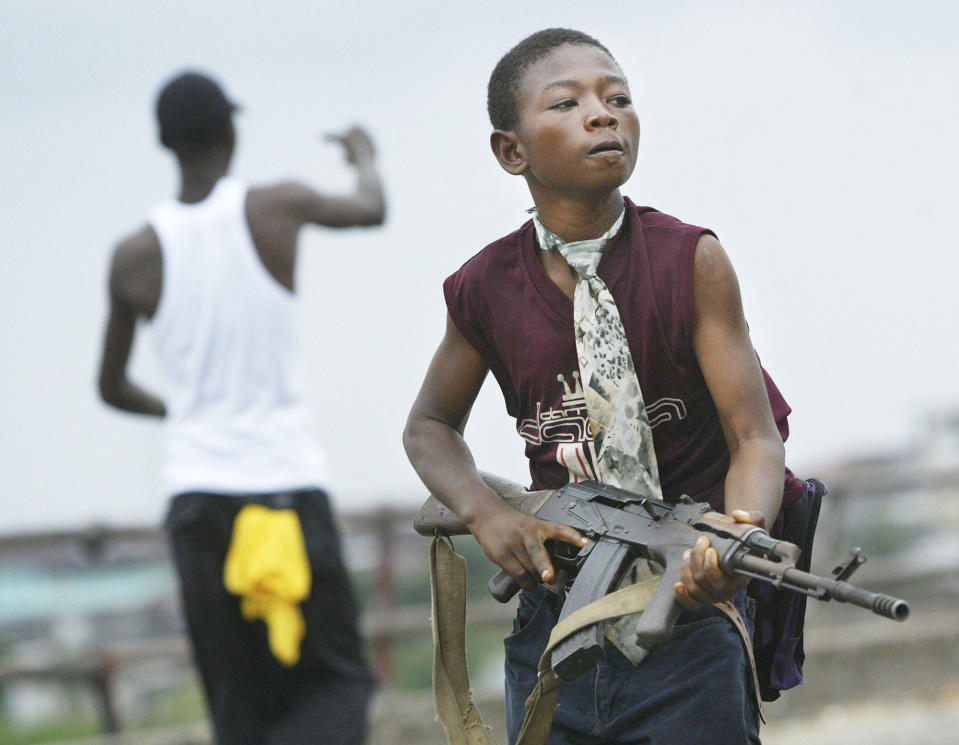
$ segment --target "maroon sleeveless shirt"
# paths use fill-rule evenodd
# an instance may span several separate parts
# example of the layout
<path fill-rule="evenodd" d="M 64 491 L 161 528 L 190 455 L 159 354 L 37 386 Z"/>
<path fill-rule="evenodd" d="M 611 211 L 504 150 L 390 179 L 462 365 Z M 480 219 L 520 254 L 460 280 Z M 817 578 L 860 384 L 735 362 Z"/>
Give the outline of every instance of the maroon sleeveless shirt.
<path fill-rule="evenodd" d="M 592 444 L 575 349 L 572 303 L 547 275 L 536 254 L 535 232 L 531 221 L 483 249 L 443 283 L 449 313 L 457 327 L 488 365 L 502 389 L 506 406 L 526 444 L 533 489 L 557 488 L 567 482 L 595 477 Z M 650 207 L 637 207 L 627 198 L 623 228 L 607 247 L 597 271 L 610 288 L 620 312 L 651 423 L 664 496 L 670 502 L 684 494 L 722 509 L 724 481 L 730 458 L 718 415 L 692 348 L 694 320 L 693 263 L 698 238 L 709 230 L 685 224 Z M 763 370 L 768 395 L 781 437 L 787 438 L 789 407 L 767 373 Z M 801 483 L 787 469 L 783 504 L 793 501 L 801 491 Z"/>

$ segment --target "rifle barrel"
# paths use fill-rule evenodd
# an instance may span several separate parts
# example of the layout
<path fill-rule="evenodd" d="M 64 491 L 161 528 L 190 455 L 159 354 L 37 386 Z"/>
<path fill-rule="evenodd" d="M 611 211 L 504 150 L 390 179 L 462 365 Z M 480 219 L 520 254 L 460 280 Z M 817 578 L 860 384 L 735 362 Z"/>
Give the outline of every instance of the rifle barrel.
<path fill-rule="evenodd" d="M 847 582 L 811 574 L 787 565 L 747 554 L 740 556 L 733 571 L 764 580 L 787 589 L 796 590 L 823 600 L 833 599 L 839 602 L 850 603 L 870 610 L 878 615 L 898 621 L 905 621 L 911 612 L 907 601 L 885 594 L 871 592 L 857 587 Z"/>

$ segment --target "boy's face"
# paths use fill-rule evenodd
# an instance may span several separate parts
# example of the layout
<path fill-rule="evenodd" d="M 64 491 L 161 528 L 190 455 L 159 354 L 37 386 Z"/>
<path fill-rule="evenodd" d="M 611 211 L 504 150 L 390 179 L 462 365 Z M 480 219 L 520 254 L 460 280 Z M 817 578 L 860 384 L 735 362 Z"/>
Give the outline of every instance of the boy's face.
<path fill-rule="evenodd" d="M 531 190 L 557 194 L 589 194 L 617 188 L 629 178 L 635 166 L 640 133 L 640 126 L 623 73 L 609 55 L 594 46 L 564 44 L 529 67 L 515 98 L 519 120 L 514 132 L 525 167 L 520 171 L 527 179 Z"/>

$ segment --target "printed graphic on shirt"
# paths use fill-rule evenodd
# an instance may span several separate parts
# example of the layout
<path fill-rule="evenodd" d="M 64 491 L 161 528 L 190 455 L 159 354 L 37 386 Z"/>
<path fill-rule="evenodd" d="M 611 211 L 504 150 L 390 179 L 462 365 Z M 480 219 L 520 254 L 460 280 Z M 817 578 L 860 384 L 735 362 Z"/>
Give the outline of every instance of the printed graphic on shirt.
<path fill-rule="evenodd" d="M 589 418 L 579 372 L 575 371 L 570 375 L 558 374 L 555 379 L 564 387 L 559 408 L 544 408 L 541 401 L 536 402 L 536 417 L 520 420 L 517 425 L 517 431 L 524 440 L 534 445 L 556 444 L 556 460 L 568 470 L 570 481 L 575 483 L 585 479 L 602 480 L 602 474 L 597 471 L 593 434 L 590 430 Z M 687 410 L 682 398 L 664 397 L 647 405 L 646 410 L 652 428 L 673 421 L 686 419 Z"/>

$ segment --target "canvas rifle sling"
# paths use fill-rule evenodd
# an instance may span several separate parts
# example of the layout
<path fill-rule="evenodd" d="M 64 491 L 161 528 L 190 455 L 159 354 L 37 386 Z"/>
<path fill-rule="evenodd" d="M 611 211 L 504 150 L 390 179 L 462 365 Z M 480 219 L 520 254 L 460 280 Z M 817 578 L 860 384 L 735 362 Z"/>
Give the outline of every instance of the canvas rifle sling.
<path fill-rule="evenodd" d="M 472 698 L 465 649 L 466 593 L 466 560 L 454 551 L 448 538 L 436 535 L 430 549 L 431 623 L 434 647 L 433 664 L 433 686 L 438 718 L 446 732 L 448 745 L 497 745 Z M 538 682 L 525 704 L 526 712 L 516 745 L 542 745 L 549 734 L 557 702 L 558 688 L 561 683 L 551 668 L 552 649 L 567 636 L 594 623 L 643 611 L 657 587 L 661 578 L 655 577 L 609 594 L 577 610 L 554 627 L 538 666 Z M 757 708 L 761 718 L 765 722 L 751 640 L 744 620 L 734 605 L 728 601 L 714 606 L 729 617 L 740 636 L 746 650 L 752 671 Z"/>
<path fill-rule="evenodd" d="M 447 537 L 436 536 L 431 544 L 430 565 L 432 612 L 431 621 L 434 645 L 433 685 L 438 717 L 446 732 L 448 745 L 496 745 L 489 727 L 485 725 L 472 697 L 466 661 L 465 644 L 466 561 L 454 551 Z M 526 713 L 516 745 L 543 745 L 551 728 L 560 682 L 551 669 L 551 650 L 567 636 L 591 624 L 644 610 L 659 581 L 658 577 L 616 591 L 576 611 L 555 626 L 539 663 L 539 681 L 526 702 Z"/>

